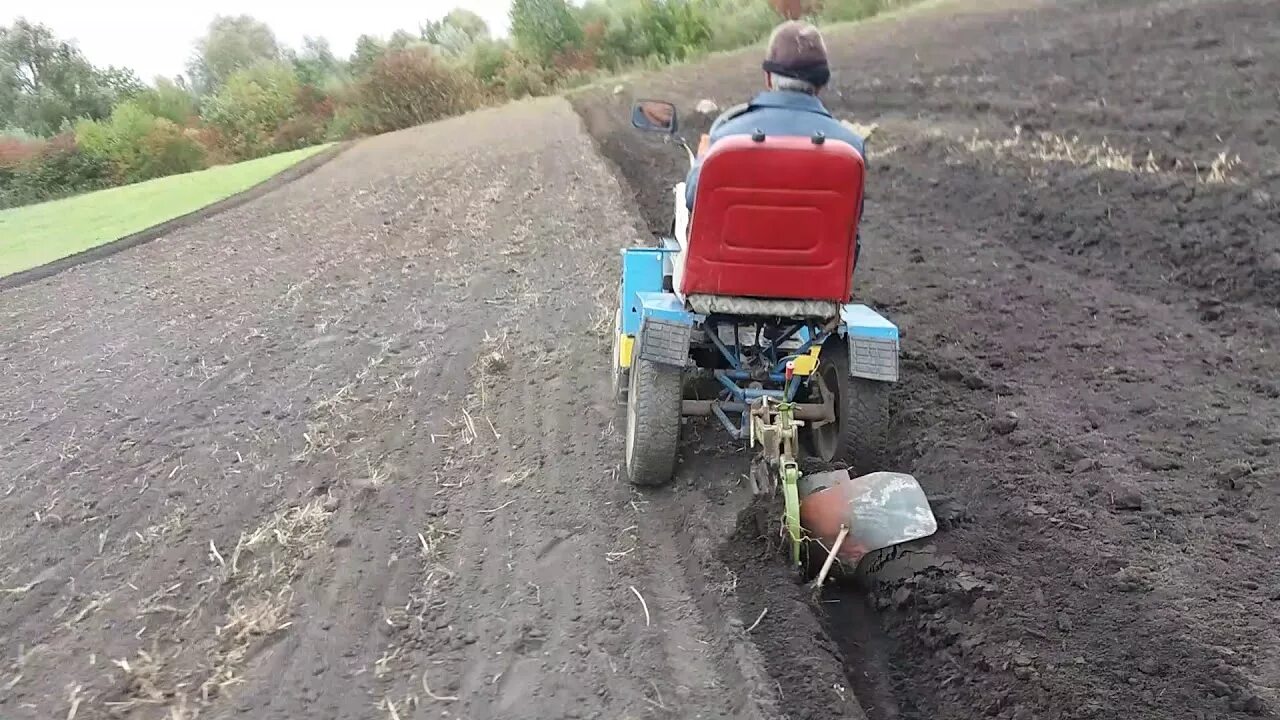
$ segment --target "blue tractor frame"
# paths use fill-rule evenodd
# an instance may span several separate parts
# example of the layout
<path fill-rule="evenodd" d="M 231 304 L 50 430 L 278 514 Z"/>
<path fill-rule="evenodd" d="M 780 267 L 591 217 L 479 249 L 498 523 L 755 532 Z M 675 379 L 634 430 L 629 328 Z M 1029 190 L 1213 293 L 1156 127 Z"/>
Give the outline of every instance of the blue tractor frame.
<path fill-rule="evenodd" d="M 630 370 L 647 331 L 655 336 L 646 346 L 644 355 L 662 364 L 714 378 L 721 393 L 712 401 L 682 397 L 680 416 L 714 416 L 735 439 L 750 439 L 750 406 L 761 398 L 797 406 L 796 418 L 810 422 L 838 422 L 839 408 L 807 402 L 822 348 L 831 346 L 833 337 L 847 345 L 848 368 L 838 368 L 853 378 L 880 383 L 898 381 L 899 333 L 897 326 L 864 304 L 852 303 L 841 306 L 836 319 L 704 314 L 691 311 L 671 288 L 671 255 L 679 250 L 674 241 L 666 240 L 662 247 L 633 247 L 622 250 L 622 272 L 615 342 L 615 388 L 619 401 L 627 399 Z M 751 346 L 759 350 L 753 367 L 749 367 L 740 329 L 750 328 L 758 341 Z"/>
<path fill-rule="evenodd" d="M 755 493 L 781 488 L 786 504 L 785 525 L 798 563 L 800 536 L 800 453 L 871 472 L 884 423 L 878 412 L 880 390 L 899 377 L 899 332 L 896 325 L 863 303 L 842 304 L 834 317 L 693 311 L 672 289 L 671 257 L 679 248 L 671 239 L 659 247 L 633 247 L 622 250 L 622 272 L 615 321 L 613 368 L 615 399 L 627 405 L 626 470 L 631 483 L 643 486 L 665 485 L 674 475 L 682 417 L 714 417 L 731 437 L 762 447 L 762 462 L 754 465 L 751 479 Z M 690 380 L 708 380 L 709 390 L 699 389 Z"/>

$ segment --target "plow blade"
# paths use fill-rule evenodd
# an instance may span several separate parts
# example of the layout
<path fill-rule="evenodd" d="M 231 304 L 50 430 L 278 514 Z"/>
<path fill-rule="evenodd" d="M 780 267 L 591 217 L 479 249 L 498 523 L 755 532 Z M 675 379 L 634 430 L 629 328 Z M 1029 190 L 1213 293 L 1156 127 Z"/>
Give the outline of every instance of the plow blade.
<path fill-rule="evenodd" d="M 845 470 L 807 474 L 799 482 L 801 524 L 810 537 L 820 541 L 826 549 L 832 547 L 842 527 L 848 527 L 848 535 L 841 544 L 836 556 L 845 566 L 854 567 L 867 553 L 930 536 L 937 530 L 937 522 L 925 493 L 913 476 L 901 473 L 877 472 L 854 478 Z"/>

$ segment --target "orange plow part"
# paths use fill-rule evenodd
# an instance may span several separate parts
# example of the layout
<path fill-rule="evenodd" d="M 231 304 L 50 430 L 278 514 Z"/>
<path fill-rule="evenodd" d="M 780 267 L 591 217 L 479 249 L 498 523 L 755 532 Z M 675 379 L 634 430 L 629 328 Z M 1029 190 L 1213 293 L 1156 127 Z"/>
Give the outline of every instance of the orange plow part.
<path fill-rule="evenodd" d="M 937 531 L 937 522 L 924 491 L 912 475 L 882 471 L 852 478 L 846 470 L 806 474 L 799 481 L 801 526 L 810 537 L 821 542 L 824 548 L 832 548 L 843 526 L 848 528 L 848 533 L 836 556 L 845 566 L 856 566 L 867 553 L 930 536 Z"/>

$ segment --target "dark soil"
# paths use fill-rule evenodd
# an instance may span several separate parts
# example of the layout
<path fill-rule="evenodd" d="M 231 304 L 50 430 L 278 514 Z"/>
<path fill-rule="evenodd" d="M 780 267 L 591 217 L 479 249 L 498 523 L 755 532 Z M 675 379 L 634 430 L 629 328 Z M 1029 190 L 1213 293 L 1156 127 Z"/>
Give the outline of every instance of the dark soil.
<path fill-rule="evenodd" d="M 829 35 L 837 73 L 827 103 L 844 118 L 881 125 L 869 144 L 869 187 L 859 294 L 903 326 L 905 374 L 895 393 L 890 468 L 915 473 L 938 503 L 944 527 L 930 544 L 886 566 L 872 587 L 829 591 L 818 604 L 788 578 L 765 543 L 739 534 L 720 554 L 738 575 L 742 618 L 770 609 L 751 637 L 780 686 L 790 717 L 845 718 L 841 697 L 850 687 L 872 718 L 1275 718 L 1280 705 L 1280 584 L 1275 516 L 1280 496 L 1280 357 L 1280 95 L 1280 8 L 1272 2 L 1186 2 L 973 3 L 945 5 Z M 701 97 L 729 106 L 757 90 L 757 58 L 731 55 L 576 96 L 575 104 L 602 150 L 631 187 L 654 234 L 670 226 L 671 186 L 686 170 L 682 153 L 628 128 L 626 106 L 637 96 L 678 100 L 691 141 L 711 122 L 691 111 Z M 1212 167 L 1223 152 L 1230 162 L 1221 176 Z"/>

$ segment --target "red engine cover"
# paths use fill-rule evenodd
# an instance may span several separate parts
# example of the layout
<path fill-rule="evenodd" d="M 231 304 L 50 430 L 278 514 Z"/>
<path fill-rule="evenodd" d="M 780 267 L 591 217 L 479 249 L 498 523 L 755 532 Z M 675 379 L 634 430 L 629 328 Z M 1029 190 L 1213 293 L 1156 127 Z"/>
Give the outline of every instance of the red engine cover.
<path fill-rule="evenodd" d="M 829 140 L 818 146 L 806 137 L 768 137 L 759 143 L 746 136 L 731 136 L 713 144 L 701 164 L 680 290 L 686 295 L 702 294 L 847 302 L 851 296 L 856 236 L 863 195 L 865 167 L 861 155 L 847 143 Z"/>

